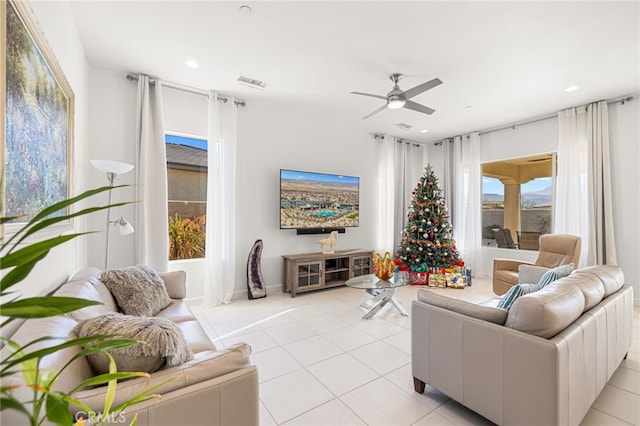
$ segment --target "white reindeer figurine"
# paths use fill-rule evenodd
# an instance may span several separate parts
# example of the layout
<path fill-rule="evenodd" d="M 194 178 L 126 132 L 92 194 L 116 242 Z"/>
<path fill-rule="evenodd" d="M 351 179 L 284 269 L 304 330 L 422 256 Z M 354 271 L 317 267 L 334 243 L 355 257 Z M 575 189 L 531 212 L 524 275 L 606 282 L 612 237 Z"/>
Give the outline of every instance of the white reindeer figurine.
<path fill-rule="evenodd" d="M 320 240 L 318 243 L 319 243 L 323 254 L 333 254 L 335 253 L 334 249 L 336 242 L 336 240 L 338 235 L 338 231 L 332 231 L 328 237 Z M 325 249 L 329 249 L 331 251 L 325 251 Z"/>

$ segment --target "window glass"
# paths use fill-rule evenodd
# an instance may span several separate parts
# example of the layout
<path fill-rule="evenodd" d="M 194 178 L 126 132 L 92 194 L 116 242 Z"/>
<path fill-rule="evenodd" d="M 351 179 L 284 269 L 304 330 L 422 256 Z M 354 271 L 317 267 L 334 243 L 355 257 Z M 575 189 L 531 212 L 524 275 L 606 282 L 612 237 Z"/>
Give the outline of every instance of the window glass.
<path fill-rule="evenodd" d="M 165 134 L 167 158 L 167 163 L 169 230 L 169 260 L 203 258 L 205 254 L 207 171 L 207 141 L 203 139 L 172 134 Z"/>
<path fill-rule="evenodd" d="M 482 168 L 483 176 L 482 207 L 483 245 L 514 249 L 539 250 L 539 236 L 551 232 L 551 226 L 553 203 L 553 165 L 555 161 L 554 154 L 548 154 L 531 157 L 513 159 L 483 164 Z"/>

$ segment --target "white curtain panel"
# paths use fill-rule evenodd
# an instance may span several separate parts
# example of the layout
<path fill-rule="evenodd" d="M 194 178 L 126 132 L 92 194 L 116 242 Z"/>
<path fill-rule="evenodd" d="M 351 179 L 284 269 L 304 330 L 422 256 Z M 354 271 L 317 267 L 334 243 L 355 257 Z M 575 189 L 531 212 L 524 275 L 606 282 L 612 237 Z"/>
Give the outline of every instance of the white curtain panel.
<path fill-rule="evenodd" d="M 233 98 L 229 97 L 226 103 L 219 102 L 216 92 L 210 91 L 208 103 L 208 170 L 207 193 L 206 249 L 205 272 L 204 303 L 208 305 L 230 304 L 235 286 L 236 250 L 236 195 L 236 149 L 237 109 Z"/>
<path fill-rule="evenodd" d="M 446 139 L 442 141 L 443 169 L 443 175 L 439 183 L 442 191 L 445 198 L 445 202 L 449 212 L 453 216 L 457 211 L 455 205 L 456 197 L 454 196 L 457 165 L 459 159 L 454 156 L 454 139 Z"/>
<path fill-rule="evenodd" d="M 580 266 L 586 266 L 600 264 L 616 264 L 616 254 L 613 227 L 610 162 L 608 128 L 608 109 L 605 101 L 583 107 L 573 108 L 559 112 L 558 166 L 554 228 L 554 233 L 566 233 L 581 236 L 582 246 Z"/>
<path fill-rule="evenodd" d="M 580 267 L 588 265 L 589 229 L 588 198 L 589 190 L 588 166 L 589 151 L 587 137 L 587 120 L 586 107 L 578 107 L 558 112 L 559 128 L 558 153 L 557 157 L 556 200 L 554 215 L 554 233 L 564 233 L 580 236 L 582 240 Z"/>
<path fill-rule="evenodd" d="M 166 155 L 166 150 L 164 138 L 164 119 L 162 103 L 162 86 L 160 81 L 156 80 L 155 85 L 151 85 L 148 75 L 139 75 L 138 81 L 137 104 L 137 141 L 136 160 L 137 182 L 137 195 L 135 227 L 136 243 L 136 263 L 147 265 L 158 271 L 168 271 L 168 205 Z"/>
<path fill-rule="evenodd" d="M 587 136 L 590 162 L 589 189 L 590 236 L 589 240 L 588 259 L 589 264 L 617 264 L 614 234 L 612 193 L 611 182 L 611 167 L 609 141 L 608 116 L 608 108 L 606 100 L 591 104 L 587 108 Z"/>
<path fill-rule="evenodd" d="M 480 277 L 484 276 L 482 257 L 482 220 L 481 187 L 480 140 L 479 133 L 475 132 L 469 135 L 454 138 L 451 149 L 451 161 L 453 189 L 451 193 L 453 209 L 449 209 L 452 220 L 453 230 L 453 237 L 466 266 L 472 269 L 473 276 Z"/>
<path fill-rule="evenodd" d="M 375 136 L 378 146 L 378 222 L 377 245 L 376 250 L 382 253 L 388 251 L 393 254 L 400 244 L 408 210 L 412 201 L 412 192 L 424 171 L 427 159 L 426 150 L 423 146 L 409 141 L 400 140 L 392 136 Z"/>
<path fill-rule="evenodd" d="M 377 185 L 377 208 L 376 245 L 375 250 L 381 253 L 388 251 L 394 253 L 394 229 L 395 217 L 394 213 L 395 205 L 395 181 L 394 177 L 395 163 L 395 147 L 396 143 L 395 138 L 387 136 L 376 135 L 375 138 L 377 150 L 377 176 L 378 180 Z"/>

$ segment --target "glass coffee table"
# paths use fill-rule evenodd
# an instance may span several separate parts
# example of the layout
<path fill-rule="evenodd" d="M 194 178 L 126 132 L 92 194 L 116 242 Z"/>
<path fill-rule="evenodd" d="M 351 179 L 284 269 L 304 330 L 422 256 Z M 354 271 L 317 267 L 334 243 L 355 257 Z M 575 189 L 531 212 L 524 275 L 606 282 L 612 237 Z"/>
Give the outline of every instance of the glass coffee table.
<path fill-rule="evenodd" d="M 409 314 L 398 300 L 394 297 L 395 289 L 407 284 L 405 280 L 396 273 L 388 280 L 382 280 L 372 274 L 357 277 L 347 280 L 345 284 L 350 287 L 354 288 L 363 289 L 373 296 L 370 300 L 366 301 L 359 306 L 368 312 L 361 318 L 366 319 L 370 319 L 385 306 L 389 302 L 404 316 L 408 316 Z"/>

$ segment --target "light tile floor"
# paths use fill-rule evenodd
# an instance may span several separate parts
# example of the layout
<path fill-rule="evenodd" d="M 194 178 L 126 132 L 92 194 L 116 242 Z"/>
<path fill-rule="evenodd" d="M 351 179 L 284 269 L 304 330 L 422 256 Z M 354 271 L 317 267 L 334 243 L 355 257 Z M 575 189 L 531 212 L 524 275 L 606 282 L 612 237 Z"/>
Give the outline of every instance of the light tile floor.
<path fill-rule="evenodd" d="M 282 293 L 270 293 L 266 298 L 254 300 L 237 300 L 228 305 L 213 307 L 200 305 L 192 307 L 205 330 L 219 348 L 243 341 L 252 345 L 251 361 L 258 366 L 260 381 L 260 425 L 490 425 L 490 422 L 429 386 L 422 396 L 414 392 L 410 364 L 410 319 L 401 315 L 391 306 L 386 307 L 370 320 L 363 320 L 359 304 L 371 297 L 362 290 L 341 287 L 312 293 L 299 294 L 294 298 Z M 640 425 L 640 309 L 634 308 L 633 344 L 627 359 L 623 361 L 583 420 L 582 425 Z M 437 289 L 448 295 L 471 301 L 483 301 L 493 297 L 490 280 L 475 279 L 473 286 L 462 289 Z M 397 296 L 408 311 L 419 287 L 408 286 L 397 289 Z"/>

